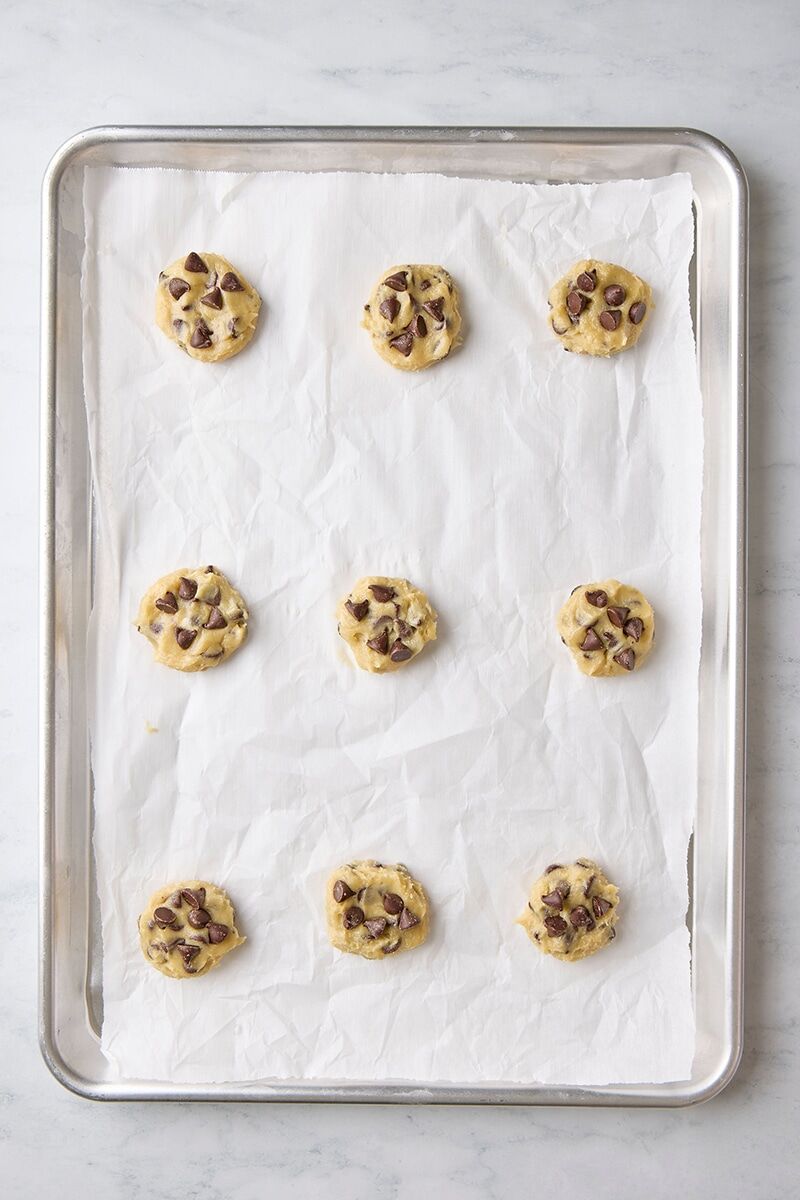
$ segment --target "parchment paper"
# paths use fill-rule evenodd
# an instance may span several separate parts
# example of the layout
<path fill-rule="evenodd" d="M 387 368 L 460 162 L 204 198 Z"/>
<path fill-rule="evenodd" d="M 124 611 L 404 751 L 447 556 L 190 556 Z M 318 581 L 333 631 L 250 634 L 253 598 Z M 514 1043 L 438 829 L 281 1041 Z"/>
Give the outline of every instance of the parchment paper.
<path fill-rule="evenodd" d="M 270 1078 L 581 1083 L 663 1081 L 688 1077 L 694 1046 L 687 925 L 687 850 L 696 798 L 702 426 L 686 280 L 693 240 L 689 177 L 593 185 L 542 186 L 424 176 L 187 173 L 99 168 L 86 170 L 85 372 L 100 535 L 89 675 L 97 873 L 103 927 L 103 1051 L 125 1077 L 197 1081 L 246 1081 Z M 160 667 L 133 623 L 141 593 L 167 570 L 209 562 L 226 572 L 251 605 L 250 639 L 230 663 L 194 677 Z M 255 342 L 238 358 L 215 367 L 189 360 L 154 326 L 153 299 L 158 270 L 190 249 L 222 252 L 256 284 L 265 302 Z M 430 893 L 436 922 L 425 947 L 376 964 L 333 952 L 325 937 L 322 894 L 329 870 L 361 855 L 406 862 Z M 415 377 L 394 371 L 376 356 L 358 322 L 373 282 L 385 268 L 404 261 L 444 264 L 464 296 L 465 345 L 447 361 Z M 546 293 L 554 280 L 585 254 L 622 263 L 652 282 L 657 306 L 638 348 L 607 362 L 565 353 L 547 325 Z M 228 888 L 249 941 L 210 976 L 182 983 L 164 979 L 141 958 L 136 919 L 155 886 L 201 876 Z M 622 890 L 624 909 L 616 942 L 594 958 L 570 966 L 540 955 L 515 923 L 532 881 L 549 861 L 595 856 Z M 349 664 L 332 615 L 337 600 L 360 574 L 405 575 L 424 588 L 440 613 L 440 639 L 409 667 L 390 677 L 370 677 Z M 554 631 L 556 610 L 577 583 L 611 575 L 639 585 L 657 609 L 657 646 L 643 671 L 606 681 L 581 677 Z"/>

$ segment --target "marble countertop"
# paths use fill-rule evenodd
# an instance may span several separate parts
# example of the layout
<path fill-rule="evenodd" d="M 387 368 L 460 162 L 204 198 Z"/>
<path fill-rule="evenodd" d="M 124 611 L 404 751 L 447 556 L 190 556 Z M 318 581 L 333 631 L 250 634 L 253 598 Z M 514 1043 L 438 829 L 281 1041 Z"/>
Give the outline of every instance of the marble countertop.
<path fill-rule="evenodd" d="M 2 443 L 7 450 L 0 486 L 8 592 L 30 605 L 25 612 L 8 602 L 2 629 L 0 724 L 6 815 L 0 827 L 0 893 L 6 922 L 3 985 L 0 997 L 0 1171 L 10 1197 L 80 1197 L 245 1200 L 266 1195 L 304 1200 L 326 1195 L 493 1200 L 525 1192 L 579 1187 L 599 1199 L 637 1196 L 778 1197 L 798 1176 L 800 935 L 788 887 L 775 904 L 776 880 L 793 878 L 800 839 L 796 789 L 800 755 L 794 609 L 800 585 L 800 410 L 795 400 L 800 348 L 790 321 L 777 319 L 793 301 L 800 169 L 792 138 L 797 130 L 800 21 L 795 0 L 730 5 L 718 0 L 580 0 L 556 13 L 530 0 L 439 0 L 395 12 L 369 3 L 279 5 L 272 0 L 113 3 L 8 0 L 0 34 L 0 104 L 4 168 L 0 177 L 6 316 L 0 348 Z M 687 1110 L 505 1110 L 298 1106 L 91 1104 L 63 1091 L 49 1075 L 36 1048 L 36 600 L 39 192 L 45 162 L 62 141 L 82 127 L 113 124 L 478 124 L 683 125 L 706 129 L 729 144 L 748 171 L 752 198 L 751 553 L 746 1046 L 742 1068 L 725 1093 L 705 1106 Z"/>

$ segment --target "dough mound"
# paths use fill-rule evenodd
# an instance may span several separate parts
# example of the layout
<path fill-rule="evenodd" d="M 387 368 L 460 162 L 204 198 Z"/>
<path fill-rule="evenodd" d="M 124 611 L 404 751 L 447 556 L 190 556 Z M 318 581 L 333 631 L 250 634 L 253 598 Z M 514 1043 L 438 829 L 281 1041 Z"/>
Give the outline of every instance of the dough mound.
<path fill-rule="evenodd" d="M 362 860 L 340 867 L 328 880 L 326 897 L 328 933 L 331 943 L 336 949 L 371 959 L 381 959 L 391 954 L 411 949 L 423 943 L 429 932 L 429 909 L 426 893 L 402 863 L 390 866 L 371 860 Z"/>
<path fill-rule="evenodd" d="M 357 581 L 348 596 L 341 601 L 337 609 L 338 628 L 340 635 L 348 644 L 359 667 L 373 673 L 383 673 L 396 670 L 417 656 L 428 642 L 436 639 L 437 616 L 425 594 L 406 579 L 374 576 L 367 576 Z"/>
<path fill-rule="evenodd" d="M 390 268 L 377 283 L 365 308 L 363 327 L 370 332 L 375 349 L 384 360 L 399 369 L 409 371 L 421 370 L 445 358 L 458 343 L 461 324 L 458 293 L 450 274 L 440 266 L 408 264 Z"/>
<path fill-rule="evenodd" d="M 552 287 L 549 297 L 551 326 L 567 350 L 595 356 L 610 356 L 635 345 L 641 335 L 653 306 L 651 288 L 646 282 L 620 266 L 591 259 L 579 262 Z"/>
<path fill-rule="evenodd" d="M 193 568 L 183 568 L 159 579 L 142 598 L 137 618 L 137 628 L 154 646 L 156 660 L 174 669 L 193 672 L 215 667 L 233 654 L 246 638 L 248 612 L 241 596 L 214 566 Z"/>
<path fill-rule="evenodd" d="M 153 967 L 170 978 L 181 979 L 204 974 L 216 967 L 223 957 L 246 940 L 237 930 L 234 909 L 226 893 L 215 885 L 204 881 L 192 880 L 161 888 L 153 894 L 139 920 L 140 943 L 143 954 Z"/>
<path fill-rule="evenodd" d="M 206 362 L 219 362 L 238 354 L 251 340 L 255 331 L 261 303 L 258 293 L 239 271 L 220 255 L 204 251 L 201 255 L 193 252 L 169 265 L 159 275 L 156 297 L 156 322 L 163 332 L 191 357 Z"/>
<path fill-rule="evenodd" d="M 592 860 L 580 859 L 570 865 L 552 864 L 533 885 L 526 910 L 518 919 L 532 941 L 542 952 L 564 960 L 575 961 L 589 956 L 609 943 L 616 935 L 615 926 L 618 919 L 619 892 Z"/>
<path fill-rule="evenodd" d="M 655 631 L 654 612 L 644 595 L 634 587 L 610 579 L 600 583 L 589 583 L 576 587 L 558 614 L 558 630 L 562 640 L 572 654 L 580 670 L 589 676 L 612 676 L 629 674 L 641 666 L 652 649 Z"/>

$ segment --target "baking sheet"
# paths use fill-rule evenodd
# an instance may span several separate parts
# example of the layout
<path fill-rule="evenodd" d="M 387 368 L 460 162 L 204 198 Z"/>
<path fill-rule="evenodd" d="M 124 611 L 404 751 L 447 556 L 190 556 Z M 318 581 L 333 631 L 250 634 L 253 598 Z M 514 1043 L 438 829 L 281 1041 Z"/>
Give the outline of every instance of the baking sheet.
<path fill-rule="evenodd" d="M 701 417 L 686 289 L 692 230 L 689 178 L 556 188 L 420 177 L 232 175 L 87 170 L 84 292 L 87 394 L 100 530 L 90 678 L 98 877 L 104 925 L 104 1050 L 127 1076 L 190 1081 L 273 1078 L 633 1082 L 686 1078 L 693 1052 L 684 866 L 696 792 Z M 251 641 L 232 662 L 204 677 L 173 676 L 150 661 L 148 646 L 129 626 L 141 591 L 169 567 L 214 560 L 241 586 L 254 615 Z M 267 304 L 261 334 L 242 357 L 215 369 L 188 361 L 166 343 L 150 319 L 156 271 L 190 246 L 222 251 L 258 285 Z M 324 941 L 321 886 L 331 866 L 362 853 L 407 861 L 430 891 L 438 916 L 433 939 L 420 951 L 375 965 L 336 956 Z M 381 268 L 402 261 L 441 261 L 454 272 L 466 301 L 466 346 L 446 364 L 413 379 L 380 363 L 356 326 L 359 309 Z M 654 282 L 658 309 L 638 349 L 608 364 L 565 355 L 545 325 L 543 303 L 550 281 L 586 251 L 623 262 Z M 198 873 L 229 886 L 250 941 L 214 975 L 176 987 L 145 967 L 132 933 L 143 899 L 160 881 Z M 541 958 L 513 925 L 532 875 L 555 856 L 595 854 L 625 892 L 625 924 L 613 948 L 572 968 Z M 346 663 L 331 620 L 335 601 L 359 573 L 404 573 L 426 588 L 442 615 L 442 638 L 412 668 L 388 679 L 365 678 Z M 639 584 L 657 607 L 660 642 L 646 671 L 621 681 L 584 681 L 565 657 L 551 624 L 558 605 L 578 580 L 612 573 Z"/>

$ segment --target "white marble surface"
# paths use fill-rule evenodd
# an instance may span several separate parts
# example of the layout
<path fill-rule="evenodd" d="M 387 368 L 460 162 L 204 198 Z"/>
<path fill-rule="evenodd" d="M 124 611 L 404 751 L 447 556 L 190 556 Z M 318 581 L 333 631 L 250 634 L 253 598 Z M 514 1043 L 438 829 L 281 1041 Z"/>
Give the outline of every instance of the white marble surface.
<path fill-rule="evenodd" d="M 731 4 L 718 0 L 580 0 L 557 11 L 534 0 L 434 0 L 397 11 L 360 0 L 332 5 L 316 0 L 291 6 L 264 0 L 120 3 L 113 0 L 6 0 L 0 8 L 0 210 L 2 214 L 5 318 L 0 346 L 2 444 L 6 452 L 0 487 L 6 585 L 0 711 L 5 816 L 0 828 L 0 896 L 4 918 L 3 986 L 0 992 L 0 1179 L 13 1198 L 79 1197 L 242 1200 L 258 1197 L 498 1198 L 571 1186 L 600 1199 L 637 1196 L 774 1197 L 797 1190 L 800 1071 L 796 1042 L 800 1005 L 800 924 L 776 881 L 797 875 L 798 663 L 795 608 L 800 588 L 800 419 L 796 396 L 800 349 L 791 332 L 798 222 L 797 86 L 800 22 L 796 0 Z M 102 123 L 322 123 L 598 124 L 689 125 L 708 129 L 730 144 L 749 172 L 752 191 L 751 650 L 747 1039 L 743 1067 L 725 1094 L 702 1108 L 676 1112 L 117 1105 L 95 1106 L 61 1091 L 41 1063 L 35 1041 L 35 739 L 36 663 L 32 616 L 36 609 L 38 214 L 40 177 L 50 153 L 76 129 Z"/>

